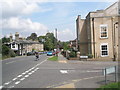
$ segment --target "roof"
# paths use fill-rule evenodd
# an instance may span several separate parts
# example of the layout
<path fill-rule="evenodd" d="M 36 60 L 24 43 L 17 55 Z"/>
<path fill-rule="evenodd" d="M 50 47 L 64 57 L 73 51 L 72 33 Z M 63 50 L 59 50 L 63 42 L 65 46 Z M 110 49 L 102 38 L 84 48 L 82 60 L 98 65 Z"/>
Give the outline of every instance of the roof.
<path fill-rule="evenodd" d="M 14 43 L 13 42 L 20 44 L 40 44 L 40 43 L 36 41 L 26 40 L 16 40 L 10 43 Z"/>

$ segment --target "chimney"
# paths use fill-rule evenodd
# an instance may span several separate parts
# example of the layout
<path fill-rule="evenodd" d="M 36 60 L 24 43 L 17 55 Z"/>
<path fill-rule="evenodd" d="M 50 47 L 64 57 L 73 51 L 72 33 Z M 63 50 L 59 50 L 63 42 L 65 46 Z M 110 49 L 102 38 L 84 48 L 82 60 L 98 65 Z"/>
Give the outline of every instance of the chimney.
<path fill-rule="evenodd" d="M 78 19 L 81 19 L 81 15 L 78 15 Z"/>
<path fill-rule="evenodd" d="M 11 33 L 10 34 L 10 42 L 14 41 L 13 40 L 13 37 Z"/>
<path fill-rule="evenodd" d="M 19 40 L 19 33 L 17 31 L 15 34 L 15 40 Z"/>

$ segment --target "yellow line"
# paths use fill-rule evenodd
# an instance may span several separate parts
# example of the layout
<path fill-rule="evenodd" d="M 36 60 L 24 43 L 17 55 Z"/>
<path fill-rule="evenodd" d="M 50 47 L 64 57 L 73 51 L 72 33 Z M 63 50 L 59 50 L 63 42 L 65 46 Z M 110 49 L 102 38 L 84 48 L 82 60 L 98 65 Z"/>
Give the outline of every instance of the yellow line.
<path fill-rule="evenodd" d="M 54 88 L 75 88 L 75 87 L 74 83 L 69 83 L 71 84 L 68 84 L 56 87 Z"/>
<path fill-rule="evenodd" d="M 57 62 L 62 63 L 67 63 L 67 61 L 65 60 L 60 60 Z"/>

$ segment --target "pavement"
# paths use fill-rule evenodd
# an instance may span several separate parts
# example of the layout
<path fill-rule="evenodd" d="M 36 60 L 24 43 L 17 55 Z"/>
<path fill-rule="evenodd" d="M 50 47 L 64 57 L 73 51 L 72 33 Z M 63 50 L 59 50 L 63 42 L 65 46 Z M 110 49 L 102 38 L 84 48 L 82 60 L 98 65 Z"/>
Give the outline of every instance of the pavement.
<path fill-rule="evenodd" d="M 97 75 L 99 76 L 87 77 L 89 78 L 76 79 L 69 82 L 63 83 L 63 84 L 56 87 L 54 88 L 98 88 L 102 85 L 105 85 L 105 76 L 103 75 Z M 93 61 L 77 61 L 73 62 L 75 61 L 69 61 L 71 60 L 68 61 L 63 55 L 59 54 L 58 57 L 58 62 L 61 63 L 68 63 L 81 64 L 85 64 L 89 65 L 90 64 L 94 64 L 92 63 L 100 65 L 104 62 L 105 66 L 107 62 L 107 66 L 109 63 L 111 67 L 111 63 L 110 64 L 111 60 L 110 62 L 100 61 L 97 62 Z M 114 82 L 114 77 L 115 79 L 114 74 L 110 74 L 112 75 L 107 75 L 107 80 L 108 78 L 107 83 Z M 117 65 L 117 63 L 116 62 L 112 62 L 114 64 L 112 65 Z M 87 71 L 90 72 L 92 71 Z M 96 70 L 95 72 L 97 73 Z M 97 68 L 96 69 L 97 71 Z"/>

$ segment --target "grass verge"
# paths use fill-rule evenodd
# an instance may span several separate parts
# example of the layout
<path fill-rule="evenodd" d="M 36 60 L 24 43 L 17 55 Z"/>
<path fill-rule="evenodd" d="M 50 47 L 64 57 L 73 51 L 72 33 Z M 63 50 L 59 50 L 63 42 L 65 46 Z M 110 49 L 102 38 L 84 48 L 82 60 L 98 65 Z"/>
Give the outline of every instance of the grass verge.
<path fill-rule="evenodd" d="M 53 57 L 48 58 L 48 60 L 53 61 L 58 61 L 58 57 L 57 56 L 53 56 Z"/>
<path fill-rule="evenodd" d="M 101 88 L 95 89 L 98 90 L 120 90 L 120 82 L 116 82 L 118 83 L 112 83 L 99 87 Z"/>

